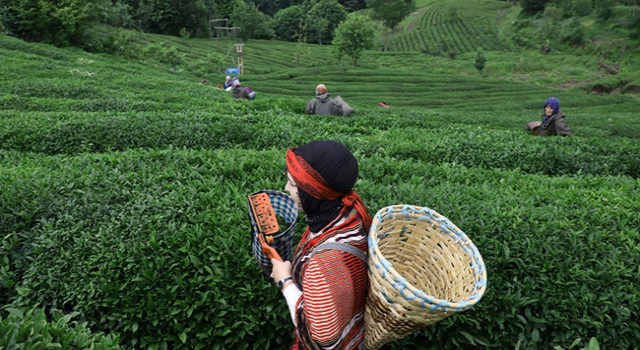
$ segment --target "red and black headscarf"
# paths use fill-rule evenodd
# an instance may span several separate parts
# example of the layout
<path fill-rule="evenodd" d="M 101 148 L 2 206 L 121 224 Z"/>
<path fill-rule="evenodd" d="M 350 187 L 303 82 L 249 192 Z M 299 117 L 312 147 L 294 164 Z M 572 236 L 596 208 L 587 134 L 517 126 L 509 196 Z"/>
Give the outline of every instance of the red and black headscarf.
<path fill-rule="evenodd" d="M 303 210 L 308 217 L 320 215 L 342 205 L 355 208 L 358 212 L 362 219 L 364 228 L 368 232 L 371 223 L 371 219 L 362 200 L 353 189 L 358 175 L 358 163 L 354 156 L 345 146 L 338 142 L 329 140 L 314 141 L 297 148 L 289 149 L 286 154 L 287 169 L 297 186 Z"/>

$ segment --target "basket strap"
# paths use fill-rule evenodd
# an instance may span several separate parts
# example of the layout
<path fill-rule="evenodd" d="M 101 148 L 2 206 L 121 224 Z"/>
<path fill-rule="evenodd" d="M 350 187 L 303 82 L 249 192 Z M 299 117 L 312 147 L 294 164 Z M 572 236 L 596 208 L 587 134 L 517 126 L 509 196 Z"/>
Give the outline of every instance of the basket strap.
<path fill-rule="evenodd" d="M 362 260 L 367 264 L 367 257 L 365 253 L 361 250 L 349 244 L 332 242 L 327 242 L 329 243 L 324 243 L 320 245 L 313 250 L 309 256 L 309 259 L 316 254 L 321 250 L 332 249 L 341 250 L 349 253 L 354 255 Z"/>

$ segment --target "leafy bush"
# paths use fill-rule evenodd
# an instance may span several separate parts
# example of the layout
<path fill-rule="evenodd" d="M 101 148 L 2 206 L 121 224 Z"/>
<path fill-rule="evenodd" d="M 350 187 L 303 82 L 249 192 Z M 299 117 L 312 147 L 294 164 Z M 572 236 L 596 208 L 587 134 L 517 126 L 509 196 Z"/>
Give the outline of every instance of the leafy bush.
<path fill-rule="evenodd" d="M 76 43 L 91 20 L 90 4 L 89 0 L 62 0 L 58 1 L 50 0 L 5 0 L 0 10 L 0 21 L 8 34 L 30 41 L 37 41 L 62 46 Z"/>
<path fill-rule="evenodd" d="M 347 18 L 347 13 L 343 6 L 336 0 L 319 0 L 307 13 L 305 19 L 304 35 L 308 43 L 330 43 L 334 38 L 334 33 L 337 29 Z"/>
<path fill-rule="evenodd" d="M 594 8 L 596 12 L 599 19 L 603 21 L 606 21 L 612 18 L 614 11 L 614 4 L 613 0 L 595 0 L 594 4 Z"/>
<path fill-rule="evenodd" d="M 591 0 L 572 0 L 572 9 L 574 14 L 581 17 L 587 16 L 592 13 L 593 9 L 593 1 Z"/>
<path fill-rule="evenodd" d="M 474 66 L 479 72 L 482 72 L 487 60 L 487 58 L 482 49 L 479 49 L 475 57 Z"/>
<path fill-rule="evenodd" d="M 373 23 L 365 16 L 355 14 L 351 14 L 346 21 L 341 24 L 335 31 L 335 37 L 333 41 L 335 56 L 340 57 L 346 55 L 350 56 L 353 60 L 354 66 L 357 66 L 358 60 L 364 50 L 371 49 L 373 45 L 375 30 Z"/>
<path fill-rule="evenodd" d="M 22 228 L 21 245 L 30 248 L 24 270 L 18 272 L 16 306 L 38 303 L 48 307 L 77 310 L 91 329 L 120 333 L 123 346 L 181 349 L 206 348 L 282 348 L 290 343 L 291 324 L 284 301 L 274 285 L 262 273 L 251 255 L 245 195 L 261 188 L 280 189 L 285 185 L 281 173 L 285 148 L 252 151 L 230 144 L 226 150 L 138 150 L 72 157 L 5 157 L 4 164 L 11 163 L 0 182 L 0 199 L 10 209 L 3 214 L 2 226 L 12 230 L 17 224 Z M 640 340 L 637 290 L 633 289 L 640 257 L 637 231 L 637 181 L 623 178 L 525 176 L 517 170 L 485 170 L 446 163 L 434 164 L 437 154 L 422 162 L 403 155 L 423 152 L 411 138 L 380 144 L 381 139 L 368 141 L 361 150 L 362 140 L 339 138 L 358 155 L 361 170 L 357 188 L 372 213 L 386 204 L 409 203 L 428 206 L 444 214 L 468 233 L 480 250 L 487 265 L 490 286 L 483 300 L 471 311 L 454 316 L 392 346 L 396 349 L 434 343 L 433 349 L 471 349 L 483 344 L 494 344 L 498 348 L 510 348 L 519 339 L 523 349 L 552 349 L 557 345 L 565 346 L 581 335 L 591 334 L 612 348 L 626 348 Z M 273 134 L 245 131 L 242 125 L 227 125 L 230 135 L 268 140 Z M 280 144 L 298 144 L 282 134 Z"/>
<path fill-rule="evenodd" d="M 563 41 L 571 45 L 578 46 L 584 44 L 586 39 L 585 34 L 585 30 L 579 18 L 573 18 L 570 22 L 566 29 L 567 32 L 564 37 Z"/>
<path fill-rule="evenodd" d="M 552 19 L 556 24 L 564 17 L 564 12 L 562 9 L 555 6 L 547 6 L 544 11 L 544 17 Z"/>
<path fill-rule="evenodd" d="M 305 16 L 302 7 L 299 5 L 294 5 L 281 10 L 277 12 L 272 21 L 272 28 L 274 29 L 276 37 L 283 40 L 292 41 L 296 41 L 299 37 L 299 33 L 303 27 L 303 24 Z"/>
<path fill-rule="evenodd" d="M 87 327 L 86 323 L 81 324 L 70 320 L 79 314 L 77 312 L 63 316 L 59 311 L 53 311 L 53 321 L 49 321 L 42 309 L 31 309 L 24 313 L 17 309 L 7 308 L 8 316 L 3 319 L 0 315 L 0 348 L 8 350 L 19 349 L 30 349 L 34 350 L 54 348 L 65 350 L 80 350 L 84 349 L 101 350 L 113 350 L 120 349 L 117 336 L 93 333 Z"/>
<path fill-rule="evenodd" d="M 238 0 L 234 10 L 230 17 L 230 21 L 233 26 L 242 27 L 239 31 L 239 35 L 246 43 L 250 38 L 261 39 L 270 39 L 274 37 L 274 32 L 270 25 L 271 20 L 268 16 L 259 11 L 258 7 L 253 3 L 248 4 L 242 0 Z"/>

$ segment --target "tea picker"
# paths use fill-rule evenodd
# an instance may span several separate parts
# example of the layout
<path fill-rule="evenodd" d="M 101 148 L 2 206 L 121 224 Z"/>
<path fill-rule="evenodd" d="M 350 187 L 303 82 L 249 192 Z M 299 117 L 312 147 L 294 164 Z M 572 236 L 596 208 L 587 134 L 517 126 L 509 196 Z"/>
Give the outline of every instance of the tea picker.
<path fill-rule="evenodd" d="M 482 298 L 486 288 L 487 274 L 481 255 L 466 234 L 445 217 L 430 208 L 412 205 L 396 205 L 384 207 L 371 219 L 362 200 L 353 188 L 358 174 L 357 160 L 345 146 L 335 141 L 314 141 L 286 152 L 288 184 L 284 187 L 292 196 L 273 190 L 258 191 L 248 197 L 254 255 L 263 271 L 276 281 L 288 305 L 296 336 L 293 349 L 327 348 L 376 350 L 393 341 L 439 321 L 457 312 L 468 310 Z M 298 214 L 297 207 L 304 211 L 308 225 L 292 258 L 293 232 Z M 282 258 L 270 261 L 269 256 L 275 256 L 271 248 Z M 278 226 L 276 218 L 282 218 L 285 223 Z M 282 233 L 277 233 L 279 227 L 286 227 Z"/>

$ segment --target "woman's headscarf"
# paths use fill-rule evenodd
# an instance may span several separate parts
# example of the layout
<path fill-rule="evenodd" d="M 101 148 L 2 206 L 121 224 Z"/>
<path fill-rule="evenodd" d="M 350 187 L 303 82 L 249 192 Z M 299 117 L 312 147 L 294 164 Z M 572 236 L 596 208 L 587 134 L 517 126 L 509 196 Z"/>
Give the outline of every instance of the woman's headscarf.
<path fill-rule="evenodd" d="M 338 142 L 329 140 L 314 141 L 297 148 L 288 149 L 286 156 L 287 169 L 296 184 L 303 209 L 307 217 L 319 215 L 334 210 L 342 205 L 355 208 L 361 216 L 365 230 L 368 231 L 371 223 L 371 218 L 358 194 L 353 190 L 358 174 L 358 164 L 356 159 L 353 155 L 345 146 Z"/>
<path fill-rule="evenodd" d="M 319 84 L 316 88 L 316 94 L 322 94 L 327 93 L 327 89 L 325 85 L 323 84 Z"/>
<path fill-rule="evenodd" d="M 232 81 L 232 86 L 235 87 L 237 86 L 241 86 L 241 84 L 238 78 L 234 78 Z"/>
<path fill-rule="evenodd" d="M 549 97 L 545 103 L 544 107 L 545 109 L 548 105 L 552 108 L 554 112 L 551 116 L 547 116 L 545 112 L 542 123 L 541 128 L 546 129 L 551 121 L 555 115 L 557 115 L 560 110 L 560 102 L 558 98 L 554 97 Z"/>

